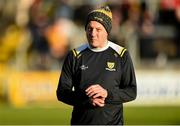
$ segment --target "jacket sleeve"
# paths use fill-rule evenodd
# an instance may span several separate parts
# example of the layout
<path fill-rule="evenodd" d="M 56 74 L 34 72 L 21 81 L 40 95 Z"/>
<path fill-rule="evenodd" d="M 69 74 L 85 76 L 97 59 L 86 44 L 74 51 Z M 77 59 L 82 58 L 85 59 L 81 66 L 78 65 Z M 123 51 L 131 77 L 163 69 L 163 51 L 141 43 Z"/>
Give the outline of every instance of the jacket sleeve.
<path fill-rule="evenodd" d="M 137 95 L 137 91 L 136 80 L 133 64 L 130 56 L 128 52 L 129 51 L 126 51 L 122 58 L 122 72 L 121 79 L 119 87 L 112 87 L 111 89 L 107 89 L 108 93 L 108 97 L 106 99 L 106 103 L 113 104 L 119 104 L 131 101 L 135 99 Z"/>
<path fill-rule="evenodd" d="M 74 56 L 72 50 L 66 57 L 64 62 L 63 65 L 59 81 L 56 93 L 58 100 L 63 102 L 69 105 L 77 106 L 81 106 L 89 103 L 89 99 L 85 99 L 81 100 L 80 98 L 81 94 L 81 92 L 77 92 L 74 90 L 73 89 L 74 84 L 73 86 L 74 81 L 73 80 L 75 72 L 74 73 L 75 69 L 74 71 L 76 57 Z"/>

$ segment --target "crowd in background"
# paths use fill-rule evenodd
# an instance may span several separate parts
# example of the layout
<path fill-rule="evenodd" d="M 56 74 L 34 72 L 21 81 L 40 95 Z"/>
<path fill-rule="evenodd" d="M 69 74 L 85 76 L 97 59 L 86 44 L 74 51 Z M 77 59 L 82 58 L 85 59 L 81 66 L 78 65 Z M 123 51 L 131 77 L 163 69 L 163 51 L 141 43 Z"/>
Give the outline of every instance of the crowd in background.
<path fill-rule="evenodd" d="M 125 46 L 129 50 L 137 67 L 143 61 L 150 60 L 160 66 L 165 66 L 168 62 L 180 60 L 180 0 L 97 0 L 23 0 L 16 1 L 12 0 L 0 0 L 0 7 L 0 63 L 9 65 L 14 64 L 17 69 L 28 70 L 40 69 L 49 70 L 59 69 L 69 49 L 77 47 L 85 42 L 86 42 L 84 23 L 88 12 L 94 8 L 106 4 L 109 6 L 113 14 L 113 28 L 109 37 L 110 40 L 122 46 Z"/>

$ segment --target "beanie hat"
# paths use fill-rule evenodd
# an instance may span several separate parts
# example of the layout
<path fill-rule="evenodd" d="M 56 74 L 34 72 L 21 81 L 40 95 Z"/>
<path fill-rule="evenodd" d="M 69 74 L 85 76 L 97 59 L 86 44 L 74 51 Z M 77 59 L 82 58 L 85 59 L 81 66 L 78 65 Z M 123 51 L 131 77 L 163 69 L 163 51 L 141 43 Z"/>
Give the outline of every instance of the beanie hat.
<path fill-rule="evenodd" d="M 103 6 L 105 7 L 102 7 L 98 9 L 92 11 L 88 14 L 86 22 L 85 29 L 86 29 L 89 22 L 92 21 L 96 21 L 102 24 L 106 30 L 108 34 L 110 33 L 112 26 L 112 13 L 108 6 Z"/>

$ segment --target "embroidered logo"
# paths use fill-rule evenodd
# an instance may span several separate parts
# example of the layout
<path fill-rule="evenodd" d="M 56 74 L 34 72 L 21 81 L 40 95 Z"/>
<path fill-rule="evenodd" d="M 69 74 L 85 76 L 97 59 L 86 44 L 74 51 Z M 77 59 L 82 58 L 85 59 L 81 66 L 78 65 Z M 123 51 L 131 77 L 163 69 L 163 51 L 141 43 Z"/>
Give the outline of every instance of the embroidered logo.
<path fill-rule="evenodd" d="M 88 66 L 82 65 L 80 67 L 81 70 L 85 70 L 88 69 Z"/>
<path fill-rule="evenodd" d="M 107 67 L 104 69 L 111 71 L 116 71 L 115 67 L 115 63 L 113 62 L 107 62 Z"/>

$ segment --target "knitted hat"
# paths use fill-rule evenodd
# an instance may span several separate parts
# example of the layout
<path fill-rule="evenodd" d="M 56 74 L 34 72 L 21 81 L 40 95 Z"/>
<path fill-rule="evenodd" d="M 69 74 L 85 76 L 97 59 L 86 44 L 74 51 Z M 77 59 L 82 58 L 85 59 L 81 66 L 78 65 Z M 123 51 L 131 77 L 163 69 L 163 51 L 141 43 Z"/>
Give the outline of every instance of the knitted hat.
<path fill-rule="evenodd" d="M 108 34 L 110 33 L 112 26 L 112 13 L 108 6 L 103 6 L 105 7 L 102 7 L 98 9 L 92 11 L 88 14 L 86 22 L 85 29 L 86 29 L 89 22 L 92 21 L 96 21 L 102 24 L 106 30 Z"/>

